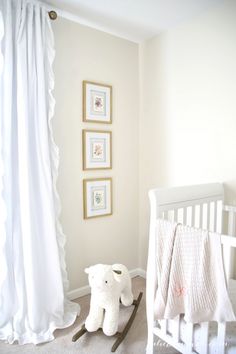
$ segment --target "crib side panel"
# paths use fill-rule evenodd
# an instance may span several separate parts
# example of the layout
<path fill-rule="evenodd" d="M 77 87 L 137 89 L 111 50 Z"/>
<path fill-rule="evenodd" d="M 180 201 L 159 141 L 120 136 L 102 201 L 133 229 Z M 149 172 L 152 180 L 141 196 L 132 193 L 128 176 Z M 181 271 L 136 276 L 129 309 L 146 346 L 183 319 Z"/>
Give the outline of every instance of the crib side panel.
<path fill-rule="evenodd" d="M 162 218 L 182 223 L 187 225 L 201 228 L 216 232 L 221 232 L 222 226 L 222 215 L 223 185 L 218 184 L 212 184 L 173 188 L 169 189 L 153 190 L 149 192 L 151 208 L 150 233 L 149 246 L 149 253 L 147 275 L 148 279 L 147 286 L 151 292 L 152 300 L 148 299 L 147 312 L 149 315 L 149 343 L 152 336 L 155 323 L 153 315 L 153 308 L 154 296 L 155 290 L 149 283 L 153 282 L 149 279 L 153 277 L 156 287 L 156 280 L 153 267 L 156 267 L 155 260 L 155 231 L 157 218 Z M 194 349 L 193 336 L 189 335 L 184 343 L 180 335 L 180 315 L 175 320 L 167 321 L 168 320 L 161 321 L 160 328 L 156 329 L 160 337 L 168 342 L 169 337 L 176 342 L 175 348 L 179 350 L 183 347 L 183 352 L 191 353 Z M 204 354 L 208 352 L 208 323 L 204 323 L 201 328 L 202 334 L 201 349 L 201 353 Z M 194 325 L 188 323 L 188 333 L 193 333 Z"/>
<path fill-rule="evenodd" d="M 175 221 L 186 225 L 209 230 L 209 231 L 221 233 L 222 225 L 222 200 L 216 199 L 204 199 L 192 201 L 191 206 L 189 203 L 183 202 L 173 205 L 167 205 L 159 207 L 159 213 L 158 217 L 161 218 L 167 219 L 171 221 Z"/>
<path fill-rule="evenodd" d="M 222 225 L 222 196 L 220 195 L 198 199 L 188 201 L 183 201 L 173 204 L 163 205 L 159 207 L 159 216 L 162 218 L 188 225 L 205 229 L 215 232 L 220 232 Z M 193 335 L 194 329 L 194 325 L 189 322 L 186 329 L 187 333 L 184 342 L 180 336 L 180 325 L 181 317 L 178 316 L 173 320 L 166 321 L 165 327 L 168 329 L 167 334 L 171 335 L 175 339 L 177 343 L 183 343 L 183 353 L 190 353 L 196 349 L 196 345 L 200 346 L 200 350 L 201 354 L 207 354 L 208 352 L 209 323 L 207 322 L 199 324 L 201 335 L 201 339 L 200 343 L 195 343 Z M 164 333 L 165 328 L 161 329 Z"/>
<path fill-rule="evenodd" d="M 224 267 L 225 271 L 226 279 L 234 278 L 236 276 L 235 253 L 235 249 L 233 249 L 230 245 L 224 244 L 223 247 L 223 251 Z M 231 236 L 236 237 L 236 207 L 232 206 L 224 205 L 223 207 L 223 211 L 226 222 L 226 225 L 224 225 L 226 228 L 226 234 Z"/>
<path fill-rule="evenodd" d="M 155 189 L 149 192 L 149 197 L 152 198 L 151 213 L 153 219 L 162 217 L 192 226 L 219 232 L 221 232 L 222 226 L 222 203 L 224 195 L 223 189 L 223 185 L 219 183 L 212 183 L 210 184 L 205 184 L 201 185 L 180 187 L 159 189 Z"/>

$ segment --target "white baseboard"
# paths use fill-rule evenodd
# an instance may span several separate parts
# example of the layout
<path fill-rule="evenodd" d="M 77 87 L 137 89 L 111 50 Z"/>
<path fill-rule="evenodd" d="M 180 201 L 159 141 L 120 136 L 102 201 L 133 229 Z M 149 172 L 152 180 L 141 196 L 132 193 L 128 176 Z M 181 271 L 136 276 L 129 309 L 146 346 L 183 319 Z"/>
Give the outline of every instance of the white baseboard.
<path fill-rule="evenodd" d="M 133 278 L 137 276 L 139 276 L 143 278 L 146 278 L 146 271 L 140 268 L 136 268 L 136 269 L 129 271 L 131 278 Z"/>
<path fill-rule="evenodd" d="M 85 286 L 69 291 L 67 295 L 69 299 L 70 300 L 74 300 L 80 297 L 90 294 L 90 286 L 88 285 L 86 286 Z"/>
<path fill-rule="evenodd" d="M 80 297 L 90 294 L 90 286 L 88 285 L 69 291 L 67 295 L 68 295 L 69 300 L 74 300 Z M 146 271 L 140 268 L 137 268 L 129 271 L 131 278 L 138 276 L 145 278 L 146 278 Z"/>

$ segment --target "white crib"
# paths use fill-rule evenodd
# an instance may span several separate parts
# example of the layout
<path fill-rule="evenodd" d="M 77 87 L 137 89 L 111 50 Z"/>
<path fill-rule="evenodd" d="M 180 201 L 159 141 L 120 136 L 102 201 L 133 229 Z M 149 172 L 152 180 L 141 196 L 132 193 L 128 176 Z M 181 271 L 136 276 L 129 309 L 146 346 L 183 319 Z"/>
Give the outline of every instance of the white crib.
<path fill-rule="evenodd" d="M 236 338 L 234 343 L 227 343 L 227 335 L 228 323 L 205 322 L 198 324 L 185 323 L 181 315 L 173 320 L 167 320 L 155 321 L 154 316 L 154 298 L 157 285 L 156 266 L 156 244 L 155 240 L 156 222 L 157 218 L 163 218 L 182 223 L 191 226 L 221 233 L 224 267 L 226 279 L 229 284 L 229 279 L 233 277 L 234 267 L 234 249 L 236 246 L 235 228 L 236 214 L 236 207 L 223 205 L 224 195 L 223 184 L 214 183 L 209 184 L 163 189 L 154 189 L 149 192 L 149 196 L 151 209 L 149 246 L 147 270 L 147 284 L 146 297 L 147 307 L 148 339 L 146 353 L 149 354 L 158 353 L 158 343 L 160 343 L 156 336 L 180 352 L 187 354 L 214 354 L 236 353 Z M 215 325 L 215 336 L 211 333 L 213 324 Z M 230 281 L 235 288 L 235 296 L 236 294 L 236 281 Z M 233 323 L 235 330 L 235 338 L 236 336 L 236 324 Z"/>

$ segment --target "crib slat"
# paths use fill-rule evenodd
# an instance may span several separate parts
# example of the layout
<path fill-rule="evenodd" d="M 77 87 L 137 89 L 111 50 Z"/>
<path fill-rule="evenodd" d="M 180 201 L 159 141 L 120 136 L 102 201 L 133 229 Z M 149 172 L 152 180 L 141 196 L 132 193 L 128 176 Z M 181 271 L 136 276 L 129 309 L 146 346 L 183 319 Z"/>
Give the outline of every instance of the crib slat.
<path fill-rule="evenodd" d="M 210 218 L 209 231 L 214 232 L 215 230 L 214 220 L 215 218 L 215 204 L 216 203 L 212 202 L 210 204 Z"/>
<path fill-rule="evenodd" d="M 224 264 L 226 276 L 227 281 L 228 280 L 233 277 L 234 271 L 234 252 L 230 246 L 226 246 L 226 244 L 223 249 L 224 259 Z M 229 211 L 228 216 L 228 235 L 234 236 L 235 234 L 235 214 L 233 211 Z"/>
<path fill-rule="evenodd" d="M 226 280 L 228 284 L 229 279 L 233 276 L 233 266 L 232 261 L 233 251 L 231 247 L 231 246 L 224 245 L 223 250 L 223 259 L 225 274 Z"/>
<path fill-rule="evenodd" d="M 218 200 L 217 203 L 217 230 L 216 230 L 217 232 L 222 233 L 223 229 L 222 231 L 222 225 L 223 227 L 222 222 L 222 201 Z"/>
<path fill-rule="evenodd" d="M 166 335 L 167 331 L 167 321 L 168 320 L 165 319 L 161 320 L 161 330 L 164 335 Z"/>
<path fill-rule="evenodd" d="M 203 213 L 204 207 L 203 209 L 203 204 L 200 204 L 199 207 L 200 207 L 199 214 L 199 228 L 203 228 Z"/>
<path fill-rule="evenodd" d="M 192 353 L 193 345 L 193 326 L 195 326 L 191 323 L 187 323 L 187 339 L 185 351 L 186 354 L 188 353 Z"/>
<path fill-rule="evenodd" d="M 209 342 L 208 344 L 209 328 L 209 322 L 205 322 L 201 323 L 201 354 L 208 354 Z"/>
<path fill-rule="evenodd" d="M 191 226 L 193 226 L 194 228 L 195 224 L 195 220 L 196 206 L 192 206 L 192 221 Z"/>
<path fill-rule="evenodd" d="M 214 227 L 213 231 L 216 232 L 217 230 L 217 202 L 214 202 Z"/>
<path fill-rule="evenodd" d="M 206 227 L 209 231 L 210 227 L 210 203 L 207 203 L 207 225 Z"/>
<path fill-rule="evenodd" d="M 233 211 L 229 211 L 228 224 L 228 234 L 232 236 L 236 235 L 235 234 L 235 212 Z"/>
<path fill-rule="evenodd" d="M 168 211 L 163 211 L 163 219 L 168 219 Z"/>
<path fill-rule="evenodd" d="M 234 209 L 230 211 L 230 217 L 229 224 L 230 222 L 228 229 L 228 234 L 235 237 L 236 235 L 236 223 L 235 221 L 236 217 L 236 213 L 235 209 Z M 231 249 L 230 259 L 231 263 L 230 268 L 230 277 L 233 277 L 234 270 L 235 256 L 235 252 Z"/>
<path fill-rule="evenodd" d="M 187 207 L 184 207 L 183 210 L 183 224 L 186 225 L 187 223 Z"/>
<path fill-rule="evenodd" d="M 178 217 L 178 213 L 177 209 L 174 209 L 173 212 L 173 221 L 177 222 Z"/>
<path fill-rule="evenodd" d="M 178 315 L 174 320 L 173 336 L 176 342 L 179 343 L 180 337 L 180 315 Z"/>
<path fill-rule="evenodd" d="M 208 225 L 209 225 L 208 229 L 209 231 L 213 232 L 214 228 L 214 204 L 213 202 L 209 202 L 209 221 Z"/>
<path fill-rule="evenodd" d="M 217 341 L 217 354 L 225 354 L 225 343 L 226 327 L 226 323 L 222 323 L 218 322 L 218 326 Z"/>

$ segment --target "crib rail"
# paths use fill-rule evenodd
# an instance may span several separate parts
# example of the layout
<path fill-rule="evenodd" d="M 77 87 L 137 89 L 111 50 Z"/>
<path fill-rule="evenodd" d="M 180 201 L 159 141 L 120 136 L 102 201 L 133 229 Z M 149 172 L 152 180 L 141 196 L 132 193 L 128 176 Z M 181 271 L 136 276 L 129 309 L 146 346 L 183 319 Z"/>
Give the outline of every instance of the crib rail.
<path fill-rule="evenodd" d="M 221 241 L 222 245 L 228 246 L 228 247 L 232 248 L 236 248 L 236 237 L 234 236 L 225 235 L 221 235 Z"/>
<path fill-rule="evenodd" d="M 193 205 L 196 201 L 199 202 L 206 200 L 215 200 L 213 199 L 223 200 L 224 191 L 223 190 L 223 185 L 219 183 L 214 183 L 210 184 L 203 184 L 199 185 L 178 187 L 170 188 L 154 189 L 149 192 L 149 196 L 154 195 L 155 203 L 159 206 L 166 206 L 168 209 L 168 205 L 178 207 L 179 204 L 184 203 L 189 205 Z"/>

